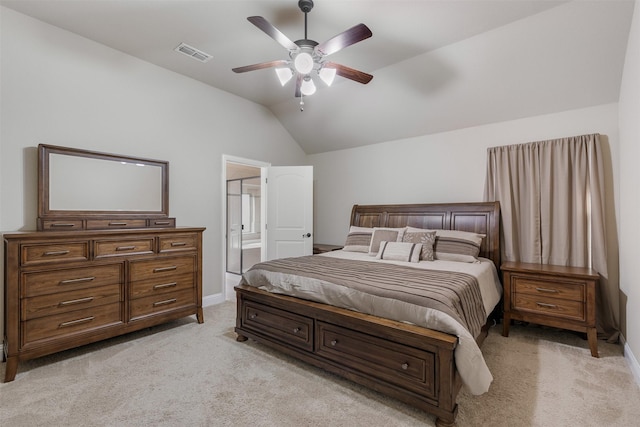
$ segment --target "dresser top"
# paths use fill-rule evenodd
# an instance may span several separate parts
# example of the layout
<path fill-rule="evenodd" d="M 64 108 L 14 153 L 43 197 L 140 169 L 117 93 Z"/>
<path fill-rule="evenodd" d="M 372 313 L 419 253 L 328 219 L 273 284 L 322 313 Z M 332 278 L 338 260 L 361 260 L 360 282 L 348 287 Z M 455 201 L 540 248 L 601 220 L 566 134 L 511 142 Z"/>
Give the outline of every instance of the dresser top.
<path fill-rule="evenodd" d="M 8 240 L 46 239 L 53 238 L 94 238 L 98 236 L 125 235 L 130 235 L 151 234 L 155 235 L 162 234 L 172 234 L 190 232 L 202 232 L 207 228 L 203 227 L 188 227 L 159 228 L 114 229 L 104 230 L 85 230 L 63 231 L 19 231 L 6 233 L 2 234 L 3 239 Z"/>

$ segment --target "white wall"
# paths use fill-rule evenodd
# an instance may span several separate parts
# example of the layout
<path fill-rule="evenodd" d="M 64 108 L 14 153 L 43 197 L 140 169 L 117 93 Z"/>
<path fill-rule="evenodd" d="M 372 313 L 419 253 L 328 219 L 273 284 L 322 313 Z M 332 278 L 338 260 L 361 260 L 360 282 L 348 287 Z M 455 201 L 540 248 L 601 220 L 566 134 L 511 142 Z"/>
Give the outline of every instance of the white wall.
<path fill-rule="evenodd" d="M 37 144 L 44 143 L 170 161 L 170 215 L 177 218 L 178 225 L 205 226 L 203 288 L 204 296 L 222 293 L 222 208 L 222 154 L 270 162 L 275 165 L 296 165 L 304 163 L 305 154 L 269 111 L 256 104 L 137 59 L 102 45 L 4 8 L 0 8 L 1 42 L 0 95 L 1 99 L 0 134 L 0 231 L 35 230 L 37 213 Z"/>
<path fill-rule="evenodd" d="M 309 163 L 314 166 L 315 192 L 315 240 L 322 243 L 343 244 L 348 229 L 350 212 L 353 204 L 454 202 L 482 201 L 486 168 L 486 150 L 490 147 L 592 133 L 599 133 L 606 136 L 614 164 L 613 170 L 617 169 L 618 121 L 617 104 L 607 104 L 601 106 L 463 129 L 369 146 L 308 156 Z M 608 185 L 611 189 L 614 185 L 610 172 Z M 610 200 L 614 204 L 613 193 Z"/>
<path fill-rule="evenodd" d="M 622 294 L 621 303 L 623 316 L 626 326 L 626 342 L 625 351 L 635 370 L 636 380 L 640 385 L 640 368 L 637 360 L 640 356 L 640 289 L 640 264 L 636 255 L 637 243 L 640 239 L 640 228 L 638 224 L 640 217 L 640 190 L 637 185 L 640 181 L 640 19 L 640 3 L 636 1 L 628 44 L 619 100 L 620 132 L 620 168 L 619 172 L 620 190 L 620 220 L 619 224 L 620 246 L 620 285 Z"/>

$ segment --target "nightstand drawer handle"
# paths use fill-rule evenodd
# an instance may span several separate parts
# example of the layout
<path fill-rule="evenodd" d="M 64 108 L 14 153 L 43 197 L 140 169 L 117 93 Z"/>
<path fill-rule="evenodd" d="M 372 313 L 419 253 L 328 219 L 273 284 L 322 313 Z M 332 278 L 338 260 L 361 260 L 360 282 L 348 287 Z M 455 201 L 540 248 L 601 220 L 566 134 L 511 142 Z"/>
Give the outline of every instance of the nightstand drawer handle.
<path fill-rule="evenodd" d="M 559 291 L 555 289 L 541 288 L 536 288 L 536 290 L 540 292 L 553 293 L 558 293 Z"/>
<path fill-rule="evenodd" d="M 536 304 L 539 306 L 547 308 L 557 308 L 557 305 L 553 304 L 552 304 L 537 302 Z"/>

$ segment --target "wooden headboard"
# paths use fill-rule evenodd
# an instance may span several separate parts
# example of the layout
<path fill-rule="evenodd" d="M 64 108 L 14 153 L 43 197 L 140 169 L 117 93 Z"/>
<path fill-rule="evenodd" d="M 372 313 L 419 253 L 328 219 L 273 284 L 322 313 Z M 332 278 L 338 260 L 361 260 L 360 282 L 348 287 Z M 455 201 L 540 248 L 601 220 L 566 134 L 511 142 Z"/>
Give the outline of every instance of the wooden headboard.
<path fill-rule="evenodd" d="M 499 202 L 479 202 L 475 203 L 380 205 L 353 205 L 350 225 L 365 227 L 389 227 L 396 228 L 408 226 L 429 229 L 442 229 L 468 231 L 486 235 L 481 245 L 480 256 L 491 259 L 499 270 L 500 264 L 500 209 Z"/>

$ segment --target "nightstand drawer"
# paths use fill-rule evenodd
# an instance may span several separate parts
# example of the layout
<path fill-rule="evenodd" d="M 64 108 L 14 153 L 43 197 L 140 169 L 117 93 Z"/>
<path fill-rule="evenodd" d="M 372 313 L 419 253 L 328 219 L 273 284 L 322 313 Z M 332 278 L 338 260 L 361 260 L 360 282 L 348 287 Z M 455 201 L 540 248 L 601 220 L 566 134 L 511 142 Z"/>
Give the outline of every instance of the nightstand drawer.
<path fill-rule="evenodd" d="M 575 301 L 583 302 L 585 297 L 585 287 L 583 282 L 573 283 L 563 283 L 557 279 L 547 281 L 538 278 L 534 278 L 523 276 L 518 276 L 514 274 L 512 276 L 512 292 L 519 294 L 526 294 Z"/>
<path fill-rule="evenodd" d="M 512 309 L 524 312 L 537 313 L 556 317 L 581 321 L 585 321 L 584 303 L 581 301 L 572 301 L 538 296 L 525 294 L 515 293 L 512 298 Z"/>

